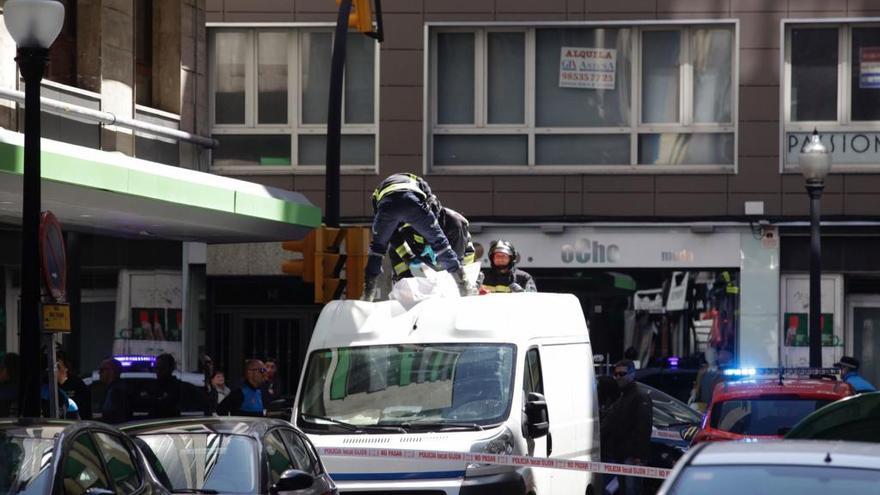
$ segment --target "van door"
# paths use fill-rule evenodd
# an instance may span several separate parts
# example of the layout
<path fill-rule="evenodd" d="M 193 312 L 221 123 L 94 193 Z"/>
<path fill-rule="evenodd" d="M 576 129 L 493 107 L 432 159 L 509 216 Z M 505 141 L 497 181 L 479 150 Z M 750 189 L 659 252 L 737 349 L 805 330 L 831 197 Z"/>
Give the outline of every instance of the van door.
<path fill-rule="evenodd" d="M 523 388 L 523 422 L 525 422 L 525 406 L 529 393 L 533 392 L 544 395 L 543 375 L 539 350 L 536 346 L 528 350 L 525 357 Z M 549 457 L 552 453 L 552 436 L 548 434 L 544 437 L 535 439 L 526 438 L 528 449 L 527 455 L 534 457 Z M 551 493 L 550 484 L 551 470 L 545 469 L 533 468 L 535 483 L 538 494 Z M 554 419 L 551 414 L 549 421 L 552 429 Z"/>

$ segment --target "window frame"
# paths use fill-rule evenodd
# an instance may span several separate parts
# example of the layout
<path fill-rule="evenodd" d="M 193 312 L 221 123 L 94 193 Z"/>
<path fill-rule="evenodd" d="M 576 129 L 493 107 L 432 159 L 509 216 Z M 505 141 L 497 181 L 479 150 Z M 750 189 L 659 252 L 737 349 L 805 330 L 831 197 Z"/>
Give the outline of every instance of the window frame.
<path fill-rule="evenodd" d="M 800 169 L 797 164 L 786 165 L 786 137 L 788 132 L 807 133 L 819 128 L 822 132 L 840 133 L 864 131 L 880 133 L 880 119 L 873 121 L 851 121 L 852 45 L 852 28 L 880 27 L 880 17 L 859 17 L 857 18 L 789 18 L 780 20 L 780 39 L 783 45 L 780 51 L 780 73 L 781 79 L 779 97 L 780 101 L 779 126 L 779 173 L 785 175 L 801 175 Z M 838 30 L 837 104 L 837 121 L 791 121 L 791 84 L 792 80 L 791 49 L 791 28 L 830 28 L 835 26 Z M 880 169 L 880 157 L 876 164 L 842 164 L 834 163 L 830 174 L 853 173 L 877 173 Z"/>
<path fill-rule="evenodd" d="M 139 455 L 137 448 L 129 438 L 113 432 L 101 430 L 94 430 L 90 432 L 93 441 L 101 457 L 109 481 L 117 492 L 121 492 L 118 482 L 114 479 L 110 471 L 108 456 L 104 451 L 101 446 L 102 441 L 99 435 L 104 435 L 118 442 L 128 455 L 131 461 L 138 479 L 137 488 L 125 495 L 129 495 L 141 492 L 144 488 L 146 482 L 145 475 L 141 467 Z"/>
<path fill-rule="evenodd" d="M 299 165 L 299 138 L 305 135 L 327 135 L 327 124 L 305 124 L 302 120 L 302 94 L 301 80 L 303 69 L 301 62 L 301 51 L 304 35 L 311 33 L 328 33 L 334 36 L 335 23 L 305 23 L 299 22 L 271 23 L 206 22 L 208 45 L 208 123 L 212 135 L 289 135 L 291 140 L 291 164 L 267 166 L 251 165 L 215 165 L 211 156 L 210 171 L 220 174 L 247 175 L 324 175 L 326 165 Z M 247 36 L 247 50 L 248 56 L 245 69 L 245 124 L 215 124 L 215 97 L 217 70 L 215 62 L 216 44 L 213 37 L 220 32 L 245 32 Z M 259 124 L 258 119 L 259 83 L 258 79 L 259 61 L 258 36 L 259 32 L 282 32 L 288 34 L 287 124 Z M 378 173 L 380 150 L 380 48 L 377 42 L 374 47 L 373 70 L 373 124 L 345 124 L 345 93 L 343 85 L 342 118 L 341 136 L 352 135 L 372 136 L 374 140 L 373 164 L 341 165 L 341 173 L 345 175 L 372 175 Z M 347 36 L 359 36 L 359 33 L 351 32 Z"/>
<path fill-rule="evenodd" d="M 487 166 L 493 175 L 552 174 L 687 174 L 699 173 L 736 174 L 738 170 L 740 34 L 739 19 L 694 19 L 689 20 L 578 21 L 552 22 L 426 22 L 423 35 L 426 49 L 423 70 L 425 84 L 423 88 L 423 173 L 442 175 L 485 175 Z M 628 28 L 632 30 L 634 42 L 631 54 L 630 117 L 628 126 L 586 127 L 537 127 L 535 123 L 536 89 L 536 31 L 548 28 Z M 690 54 L 691 36 L 685 35 L 701 27 L 728 27 L 732 32 L 731 63 L 731 120 L 726 123 L 693 123 L 693 66 Z M 641 43 L 643 31 L 669 30 L 673 27 L 682 32 L 682 50 L 688 55 L 681 64 L 679 122 L 674 124 L 642 124 Z M 486 124 L 487 103 L 485 81 L 479 79 L 487 74 L 486 39 L 488 33 L 525 31 L 525 124 Z M 473 125 L 438 125 L 438 66 L 437 33 L 470 32 L 475 33 L 475 119 Z M 733 164 L 687 165 L 638 165 L 638 136 L 655 133 L 706 134 L 733 134 Z M 611 165 L 536 165 L 536 135 L 560 135 L 573 134 L 630 135 L 630 163 Z M 528 135 L 527 165 L 434 165 L 434 135 L 494 135 Z M 691 118 L 686 124 L 684 117 Z"/>

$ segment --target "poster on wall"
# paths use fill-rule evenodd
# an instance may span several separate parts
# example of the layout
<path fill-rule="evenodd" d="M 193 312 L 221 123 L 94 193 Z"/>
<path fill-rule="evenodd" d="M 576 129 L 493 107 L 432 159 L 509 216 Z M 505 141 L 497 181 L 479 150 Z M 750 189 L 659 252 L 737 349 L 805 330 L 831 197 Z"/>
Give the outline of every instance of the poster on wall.
<path fill-rule="evenodd" d="M 809 367 L 809 318 L 810 304 L 809 275 L 782 275 L 781 286 L 782 321 L 780 326 L 782 333 L 781 340 L 781 362 L 784 367 Z M 821 295 L 822 367 L 831 367 L 844 355 L 843 275 L 823 275 L 821 282 Z"/>
<path fill-rule="evenodd" d="M 616 58 L 616 49 L 607 49 L 572 47 L 561 47 L 559 83 L 560 88 L 601 89 L 613 90 L 615 86 Z"/>
<path fill-rule="evenodd" d="M 117 329 L 113 347 L 114 355 L 143 355 L 156 356 L 163 353 L 170 353 L 180 363 L 182 347 L 182 289 L 181 272 L 173 271 L 137 271 L 121 270 L 119 277 L 117 304 Z"/>
<path fill-rule="evenodd" d="M 880 89 L 880 47 L 862 47 L 860 50 L 860 56 L 859 65 L 860 69 L 859 78 L 859 89 Z"/>

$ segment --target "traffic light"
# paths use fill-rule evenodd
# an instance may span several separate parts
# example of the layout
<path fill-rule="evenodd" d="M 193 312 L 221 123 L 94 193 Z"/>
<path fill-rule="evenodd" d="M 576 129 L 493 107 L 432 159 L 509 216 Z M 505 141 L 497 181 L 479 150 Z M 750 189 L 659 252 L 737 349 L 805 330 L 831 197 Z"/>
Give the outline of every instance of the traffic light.
<path fill-rule="evenodd" d="M 346 297 L 349 299 L 359 299 L 362 295 L 364 284 L 364 272 L 368 257 L 368 248 L 370 240 L 370 227 L 350 227 L 346 229 Z"/>
<path fill-rule="evenodd" d="M 301 277 L 303 281 L 314 284 L 314 302 L 324 303 L 341 298 L 344 291 L 348 299 L 356 299 L 361 296 L 364 282 L 364 270 L 367 259 L 367 251 L 371 231 L 366 227 L 333 228 L 322 226 L 312 231 L 301 240 L 282 242 L 283 249 L 302 253 L 302 258 L 284 261 L 282 265 L 282 273 Z M 344 268 L 345 277 L 341 276 Z"/>
<path fill-rule="evenodd" d="M 352 7 L 349 16 L 348 24 L 350 29 L 363 33 L 373 33 L 373 19 L 371 0 L 352 0 Z M 341 4 L 341 0 L 336 0 L 337 6 Z"/>
<path fill-rule="evenodd" d="M 298 240 L 284 241 L 281 246 L 284 250 L 302 253 L 302 259 L 297 259 L 287 260 L 282 263 L 282 271 L 283 273 L 300 277 L 303 281 L 311 283 L 315 281 L 315 243 L 318 230 L 311 230 L 303 239 Z"/>

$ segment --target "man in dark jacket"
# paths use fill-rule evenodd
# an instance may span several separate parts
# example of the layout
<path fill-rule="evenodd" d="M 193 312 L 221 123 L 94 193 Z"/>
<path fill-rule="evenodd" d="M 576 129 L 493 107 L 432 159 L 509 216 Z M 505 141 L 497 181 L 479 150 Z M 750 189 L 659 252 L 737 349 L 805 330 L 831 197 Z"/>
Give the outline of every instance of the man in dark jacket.
<path fill-rule="evenodd" d="M 394 273 L 391 278 L 395 281 L 412 276 L 411 264 L 422 263 L 436 269 L 437 265 L 436 255 L 423 236 L 419 235 L 411 225 L 403 224 L 394 233 L 391 238 L 388 251 Z M 469 224 L 466 218 L 454 210 L 440 205 L 439 201 L 435 201 L 432 205 L 432 210 L 437 218 L 440 226 L 448 240 L 461 265 L 467 265 L 475 261 L 475 249 L 468 228 Z"/>
<path fill-rule="evenodd" d="M 621 395 L 615 403 L 611 405 L 606 414 L 606 420 L 602 427 L 608 427 L 607 436 L 603 434 L 603 440 L 607 438 L 609 445 L 607 451 L 611 462 L 632 465 L 642 465 L 646 463 L 650 453 L 653 413 L 653 405 L 650 396 L 639 388 L 635 382 L 635 366 L 631 360 L 622 360 L 615 364 L 613 376 L 620 390 Z M 621 492 L 624 495 L 642 494 L 642 478 L 625 476 L 620 478 Z"/>
<path fill-rule="evenodd" d="M 382 270 L 382 263 L 391 237 L 401 224 L 409 224 L 421 236 L 434 252 L 439 266 L 450 273 L 456 282 L 462 296 L 468 295 L 474 292 L 469 286 L 461 269 L 461 264 L 439 224 L 437 217 L 432 210 L 431 205 L 436 199 L 426 181 L 420 177 L 412 174 L 394 174 L 383 180 L 374 191 L 372 197 L 374 212 L 372 228 L 372 237 L 369 250 L 369 255 L 365 269 L 365 284 L 362 299 L 368 301 L 374 300 L 377 294 L 377 279 Z"/>
<path fill-rule="evenodd" d="M 131 419 L 131 413 L 127 389 L 121 380 L 122 366 L 120 362 L 114 359 L 109 358 L 102 361 L 99 370 L 100 381 L 106 388 L 104 399 L 100 408 L 101 416 L 101 421 L 110 424 L 122 423 Z"/>
<path fill-rule="evenodd" d="M 516 268 L 518 255 L 515 248 L 511 242 L 506 240 L 496 240 L 491 243 L 489 250 L 490 269 L 482 273 L 479 283 L 482 291 L 489 292 L 538 292 L 535 283 L 531 275 L 524 271 Z"/>
<path fill-rule="evenodd" d="M 66 354 L 59 352 L 56 355 L 56 360 L 57 376 L 59 387 L 65 392 L 67 396 L 75 402 L 78 408 L 79 415 L 81 419 L 87 420 L 92 418 L 91 409 L 91 395 L 89 387 L 84 383 L 82 379 L 73 372 L 73 368 L 69 359 Z"/>
<path fill-rule="evenodd" d="M 156 360 L 156 382 L 149 392 L 149 402 L 150 406 L 149 413 L 149 418 L 165 418 L 178 417 L 181 415 L 180 410 L 180 382 L 173 374 L 176 367 L 176 361 L 171 354 L 164 353 L 158 356 Z"/>
<path fill-rule="evenodd" d="M 265 408 L 261 389 L 264 382 L 267 370 L 264 363 L 256 358 L 245 361 L 244 378 L 241 386 L 232 391 L 218 406 L 217 413 L 221 416 L 233 415 L 238 416 L 253 416 L 260 417 L 265 416 Z"/>

